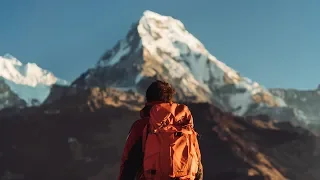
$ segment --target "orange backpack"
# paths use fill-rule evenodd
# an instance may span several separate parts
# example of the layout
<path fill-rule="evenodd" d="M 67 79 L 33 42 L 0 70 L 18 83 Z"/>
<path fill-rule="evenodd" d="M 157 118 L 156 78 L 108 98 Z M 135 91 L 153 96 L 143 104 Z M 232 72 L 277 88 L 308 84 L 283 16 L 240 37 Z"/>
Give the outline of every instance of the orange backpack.
<path fill-rule="evenodd" d="M 197 134 L 194 129 L 193 119 L 191 113 L 186 105 L 171 103 L 161 103 L 153 106 L 150 111 L 150 115 L 149 124 L 145 127 L 143 135 L 144 139 L 143 145 L 144 153 L 144 160 L 143 165 L 145 180 L 167 180 L 171 179 L 194 180 L 200 164 L 201 155 L 197 138 Z"/>

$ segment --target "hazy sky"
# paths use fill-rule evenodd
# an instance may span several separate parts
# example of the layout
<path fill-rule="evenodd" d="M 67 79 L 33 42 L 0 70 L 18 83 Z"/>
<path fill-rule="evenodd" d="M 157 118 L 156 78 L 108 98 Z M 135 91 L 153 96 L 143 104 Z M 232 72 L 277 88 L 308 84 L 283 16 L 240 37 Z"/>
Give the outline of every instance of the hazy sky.
<path fill-rule="evenodd" d="M 40 66 L 54 72 L 57 76 L 71 81 L 88 68 L 94 65 L 105 51 L 113 46 L 117 41 L 125 36 L 132 23 L 138 21 L 144 10 L 151 10 L 164 15 L 169 15 L 179 19 L 184 23 L 188 31 L 198 38 L 214 56 L 242 74 L 267 87 L 274 87 L 297 88 L 301 89 L 314 88 L 320 83 L 320 61 L 319 57 L 320 51 L 320 0 L 314 0 L 195 0 L 102 0 L 0 0 L 0 54 L 9 53 L 15 56 L 23 62 L 35 62 Z"/>

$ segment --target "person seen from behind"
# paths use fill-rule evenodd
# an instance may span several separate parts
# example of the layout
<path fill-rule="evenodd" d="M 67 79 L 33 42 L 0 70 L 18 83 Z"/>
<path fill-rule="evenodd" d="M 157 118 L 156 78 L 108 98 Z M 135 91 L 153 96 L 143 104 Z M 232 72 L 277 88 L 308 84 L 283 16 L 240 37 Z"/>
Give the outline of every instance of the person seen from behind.
<path fill-rule="evenodd" d="M 117 180 L 168 180 L 172 179 L 177 180 L 181 179 L 188 180 L 203 180 L 203 169 L 201 161 L 201 155 L 197 138 L 197 134 L 194 130 L 193 118 L 187 106 L 182 104 L 174 103 L 173 98 L 175 91 L 168 83 L 157 80 L 150 85 L 146 92 L 146 103 L 144 107 L 140 112 L 141 119 L 134 122 L 129 132 L 121 159 L 120 172 Z"/>

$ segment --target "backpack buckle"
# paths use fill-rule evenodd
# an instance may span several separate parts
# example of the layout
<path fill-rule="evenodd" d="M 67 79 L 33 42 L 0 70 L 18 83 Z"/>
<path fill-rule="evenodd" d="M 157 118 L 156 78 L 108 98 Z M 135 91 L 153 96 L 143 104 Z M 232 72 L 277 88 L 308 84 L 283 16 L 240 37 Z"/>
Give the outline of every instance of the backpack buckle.
<path fill-rule="evenodd" d="M 182 132 L 178 131 L 179 132 L 175 132 L 174 134 L 175 135 L 173 136 L 180 137 L 184 134 Z"/>

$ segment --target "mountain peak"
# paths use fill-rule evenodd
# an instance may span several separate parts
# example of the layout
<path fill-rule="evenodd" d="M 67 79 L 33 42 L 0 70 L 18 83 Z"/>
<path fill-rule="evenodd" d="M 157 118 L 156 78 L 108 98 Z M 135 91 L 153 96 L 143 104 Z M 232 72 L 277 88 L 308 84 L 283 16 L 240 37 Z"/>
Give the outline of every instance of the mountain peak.
<path fill-rule="evenodd" d="M 150 10 L 146 10 L 143 12 L 143 16 L 146 17 L 157 19 L 165 19 L 169 17 L 170 16 L 165 16 L 161 15 L 158 13 L 154 12 Z"/>
<path fill-rule="evenodd" d="M 145 11 L 144 14 L 139 21 L 139 24 L 137 28 L 140 36 L 142 40 L 142 44 L 146 47 L 152 52 L 158 46 L 163 50 L 170 51 L 171 55 L 178 56 L 186 50 L 187 46 L 193 50 L 202 53 L 207 53 L 206 50 L 200 41 L 191 34 L 186 30 L 184 24 L 179 20 L 175 19 L 170 16 L 164 16 L 151 11 Z M 155 41 L 158 45 L 151 46 Z"/>
<path fill-rule="evenodd" d="M 106 52 L 98 62 L 95 68 L 90 69 L 76 80 L 73 84 L 79 86 L 102 86 L 113 87 L 123 89 L 131 89 L 143 94 L 147 87 L 153 80 L 158 79 L 164 80 L 172 84 L 177 91 L 177 100 L 187 101 L 208 102 L 212 102 L 220 108 L 226 111 L 231 111 L 238 115 L 243 115 L 251 111 L 254 107 L 258 108 L 268 106 L 285 106 L 284 102 L 279 99 L 275 99 L 268 90 L 256 83 L 245 77 L 240 76 L 238 72 L 228 66 L 209 53 L 204 46 L 198 39 L 188 32 L 182 22 L 170 16 L 166 16 L 147 10 L 143 14 L 139 21 L 130 30 L 124 39 L 120 40 L 114 47 Z"/>
<path fill-rule="evenodd" d="M 40 68 L 37 64 L 33 63 L 28 63 L 24 64 L 18 60 L 18 59 L 13 56 L 9 54 L 5 54 L 4 56 L 0 56 L 0 77 L 5 78 L 3 79 L 9 80 L 15 83 L 20 84 L 31 86 L 37 86 L 38 84 L 47 85 L 51 85 L 57 82 L 58 78 L 57 78 L 50 72 L 44 69 Z"/>
<path fill-rule="evenodd" d="M 8 53 L 7 53 L 3 55 L 2 58 L 9 62 L 13 63 L 11 64 L 22 65 L 22 64 L 17 58 L 12 55 Z M 1 55 L 0 57 L 1 59 Z"/>
<path fill-rule="evenodd" d="M 36 100 L 42 103 L 49 94 L 51 85 L 58 84 L 66 85 L 69 83 L 66 81 L 55 77 L 53 73 L 41 68 L 35 63 L 28 63 L 24 64 L 17 59 L 13 56 L 9 54 L 5 54 L 4 56 L 0 56 L 0 77 L 6 85 L 10 87 L 10 91 L 11 91 L 30 105 Z"/>
<path fill-rule="evenodd" d="M 165 24 L 169 24 L 173 26 L 173 27 L 176 26 L 180 28 L 181 30 L 185 30 L 185 28 L 183 24 L 180 20 L 176 19 L 171 16 L 167 16 L 159 14 L 155 12 L 149 10 L 145 10 L 147 11 L 144 11 L 143 15 L 140 20 L 140 23 L 145 20 L 147 19 L 150 20 L 154 20 L 157 24 L 161 23 Z"/>
<path fill-rule="evenodd" d="M 7 59 L 18 59 L 9 53 L 6 53 L 2 56 L 5 57 Z"/>

